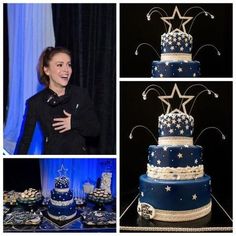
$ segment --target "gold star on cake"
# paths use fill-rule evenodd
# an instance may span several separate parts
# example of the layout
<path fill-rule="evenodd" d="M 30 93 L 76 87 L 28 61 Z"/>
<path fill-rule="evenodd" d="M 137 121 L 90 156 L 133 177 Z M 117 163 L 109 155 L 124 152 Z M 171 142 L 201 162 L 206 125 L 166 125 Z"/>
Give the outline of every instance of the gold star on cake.
<path fill-rule="evenodd" d="M 175 84 L 172 91 L 171 95 L 167 96 L 168 95 L 164 96 L 159 96 L 157 97 L 167 105 L 167 109 L 166 114 L 170 113 L 174 113 L 177 112 L 187 114 L 186 109 L 186 107 L 185 107 L 188 102 L 194 98 L 194 96 L 185 95 L 181 95 L 181 94 L 178 88 L 177 84 Z M 186 101 L 182 103 L 183 112 L 176 108 L 177 109 L 175 109 L 170 112 L 171 105 L 170 102 L 168 102 L 169 99 L 173 99 L 175 92 L 177 92 L 177 93 L 179 97 L 179 98 L 186 99 Z"/>
<path fill-rule="evenodd" d="M 191 20 L 192 20 L 193 17 L 181 16 L 177 6 L 176 5 L 173 13 L 171 17 L 161 17 L 162 20 L 169 26 L 168 31 L 168 33 L 178 31 L 178 32 L 182 32 L 186 33 L 185 25 Z M 183 31 L 182 31 L 178 28 L 172 29 L 172 23 L 170 23 L 170 20 L 174 20 L 176 16 L 177 13 L 179 19 L 184 20 L 186 21 L 182 22 L 180 27 L 182 27 Z"/>

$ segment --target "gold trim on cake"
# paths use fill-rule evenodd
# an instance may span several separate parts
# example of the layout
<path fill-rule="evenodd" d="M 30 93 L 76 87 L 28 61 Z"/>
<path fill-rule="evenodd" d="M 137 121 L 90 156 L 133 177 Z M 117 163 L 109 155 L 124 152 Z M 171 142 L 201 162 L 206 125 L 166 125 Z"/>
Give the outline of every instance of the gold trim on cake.
<path fill-rule="evenodd" d="M 169 137 L 165 136 L 167 137 L 159 137 L 158 140 L 158 144 L 161 145 L 193 145 L 193 138 L 191 137 L 174 136 L 167 136 Z"/>
<path fill-rule="evenodd" d="M 176 167 L 178 168 L 172 167 L 158 167 L 153 165 L 147 164 L 147 176 L 151 178 L 157 179 L 176 180 L 183 180 L 196 179 L 202 177 L 204 174 L 204 167 L 205 166 L 201 165 L 190 167 Z"/>
<path fill-rule="evenodd" d="M 154 219 L 156 220 L 170 222 L 180 222 L 194 220 L 202 217 L 210 213 L 211 211 L 212 203 L 211 201 L 206 205 L 202 206 L 202 207 L 190 210 L 178 211 L 162 210 L 158 209 L 154 209 L 155 212 L 154 213 L 150 219 Z M 141 217 L 142 215 L 142 211 L 138 211 L 138 213 Z M 138 206 L 147 203 L 140 203 L 139 201 Z"/>
<path fill-rule="evenodd" d="M 192 61 L 192 54 L 190 53 L 162 53 L 161 56 L 161 61 L 186 61 L 186 64 L 188 61 Z"/>

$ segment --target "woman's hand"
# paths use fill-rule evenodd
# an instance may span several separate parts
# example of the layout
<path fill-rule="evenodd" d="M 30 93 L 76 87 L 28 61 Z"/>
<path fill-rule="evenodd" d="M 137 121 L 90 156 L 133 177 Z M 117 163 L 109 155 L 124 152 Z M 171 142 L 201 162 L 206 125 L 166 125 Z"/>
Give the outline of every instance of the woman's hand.
<path fill-rule="evenodd" d="M 53 129 L 59 131 L 59 133 L 63 133 L 71 129 L 71 114 L 66 112 L 64 109 L 63 111 L 66 116 L 65 118 L 55 118 L 53 119 L 54 123 L 51 125 L 55 128 Z"/>

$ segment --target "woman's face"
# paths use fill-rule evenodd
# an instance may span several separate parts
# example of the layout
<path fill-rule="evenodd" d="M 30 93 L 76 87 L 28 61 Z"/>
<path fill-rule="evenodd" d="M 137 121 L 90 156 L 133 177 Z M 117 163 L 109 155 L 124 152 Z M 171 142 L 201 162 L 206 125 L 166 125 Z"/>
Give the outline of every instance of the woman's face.
<path fill-rule="evenodd" d="M 68 54 L 64 53 L 56 53 L 49 62 L 49 66 L 48 67 L 44 67 L 44 72 L 48 75 L 50 80 L 49 82 L 49 86 L 52 87 L 66 87 L 70 79 L 72 73 L 71 60 L 70 56 Z"/>

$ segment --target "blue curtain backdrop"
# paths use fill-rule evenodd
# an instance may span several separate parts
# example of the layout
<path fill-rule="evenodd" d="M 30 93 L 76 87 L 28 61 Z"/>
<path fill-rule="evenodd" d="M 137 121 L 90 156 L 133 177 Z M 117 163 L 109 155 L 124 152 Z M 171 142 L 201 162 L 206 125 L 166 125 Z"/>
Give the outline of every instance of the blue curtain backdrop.
<path fill-rule="evenodd" d="M 6 122 L 4 130 L 4 149 L 9 153 L 13 153 L 17 139 L 19 135 L 24 113 L 25 105 L 26 100 L 38 91 L 42 89 L 38 81 L 36 68 L 39 56 L 45 47 L 55 45 L 55 40 L 53 26 L 51 4 L 7 4 L 8 20 L 9 56 L 9 103 Z M 41 148 L 39 140 L 40 140 L 40 132 L 37 127 L 29 154 L 39 154 Z M 37 139 L 37 143 L 33 141 Z"/>
<path fill-rule="evenodd" d="M 59 175 L 58 171 L 61 167 L 62 163 L 67 170 L 67 175 L 70 179 L 70 187 L 73 191 L 74 197 L 83 197 L 83 184 L 88 181 L 92 183 L 96 184 L 98 178 L 101 178 L 101 174 L 108 171 L 112 172 L 112 181 L 111 188 L 113 196 L 116 196 L 116 160 L 109 158 L 110 159 L 102 158 L 76 159 L 72 158 L 58 159 L 50 158 L 52 159 L 40 159 L 40 169 L 41 185 L 42 193 L 44 197 L 50 197 L 50 192 L 54 187 L 54 179 Z"/>

